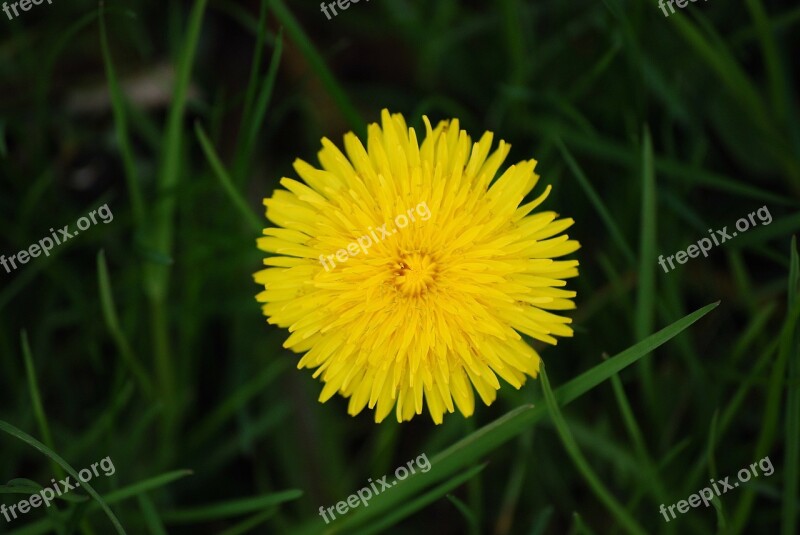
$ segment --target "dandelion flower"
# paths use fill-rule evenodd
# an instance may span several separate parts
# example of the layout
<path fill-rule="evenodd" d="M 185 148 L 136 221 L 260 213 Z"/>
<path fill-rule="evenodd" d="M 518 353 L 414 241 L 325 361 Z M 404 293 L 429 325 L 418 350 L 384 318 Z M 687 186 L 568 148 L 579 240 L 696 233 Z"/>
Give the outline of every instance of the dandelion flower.
<path fill-rule="evenodd" d="M 495 179 L 511 147 L 502 140 L 491 154 L 493 134 L 487 131 L 475 144 L 455 119 L 433 126 L 425 116 L 425 139 L 419 144 L 415 129 L 407 127 L 404 116 L 383 110 L 381 124 L 369 124 L 366 149 L 354 133 L 344 135 L 344 153 L 325 137 L 318 155 L 321 169 L 298 159 L 293 168 L 302 181 L 283 177 L 280 188 L 265 202 L 267 218 L 277 226 L 265 229 L 257 247 L 274 255 L 263 260 L 266 268 L 255 274 L 255 281 L 264 288 L 257 297 L 269 322 L 290 331 L 283 346 L 301 354 L 297 368 L 310 368 L 324 383 L 319 400 L 323 403 L 337 393 L 349 399 L 348 413 L 355 416 L 368 406 L 379 423 L 394 409 L 400 423 L 422 413 L 424 403 L 435 423 L 442 423 L 444 413 L 458 410 L 467 418 L 474 413 L 475 391 L 487 406 L 495 400 L 501 379 L 518 389 L 539 371 L 540 356 L 520 335 L 555 345 L 557 336 L 572 336 L 571 320 L 558 312 L 574 308 L 575 292 L 564 289 L 565 279 L 577 276 L 577 260 L 555 260 L 576 251 L 580 245 L 562 232 L 574 223 L 551 211 L 533 212 L 550 193 L 550 185 L 535 200 L 520 204 L 538 182 L 535 159 L 513 164 Z"/>

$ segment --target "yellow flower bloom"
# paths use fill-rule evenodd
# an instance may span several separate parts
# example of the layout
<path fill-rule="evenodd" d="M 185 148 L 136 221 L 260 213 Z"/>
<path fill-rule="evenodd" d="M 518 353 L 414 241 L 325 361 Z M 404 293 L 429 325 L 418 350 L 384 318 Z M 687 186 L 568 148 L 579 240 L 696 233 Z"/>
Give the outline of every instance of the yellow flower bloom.
<path fill-rule="evenodd" d="M 456 118 L 433 127 L 425 116 L 426 136 L 420 145 L 402 115 L 382 111 L 382 124 L 369 124 L 367 150 L 352 132 L 344 136 L 345 154 L 324 137 L 319 155 L 321 170 L 299 159 L 293 165 L 303 182 L 283 177 L 284 188 L 265 201 L 267 218 L 274 223 L 257 242 L 261 250 L 278 255 L 264 259 L 267 268 L 255 274 L 255 281 L 265 288 L 257 297 L 269 322 L 290 330 L 284 347 L 303 354 L 297 368 L 312 368 L 325 384 L 319 399 L 323 403 L 337 393 L 349 398 L 349 414 L 356 415 L 369 405 L 380 423 L 395 406 L 398 422 L 408 420 L 423 411 L 423 399 L 435 423 L 442 423 L 444 411 L 473 415 L 475 389 L 486 406 L 494 402 L 501 378 L 518 389 L 538 373 L 540 357 L 519 334 L 556 345 L 556 336 L 572 336 L 571 319 L 549 312 L 573 309 L 574 292 L 563 289 L 566 278 L 577 276 L 577 260 L 553 260 L 576 251 L 580 244 L 561 233 L 574 222 L 551 211 L 530 214 L 550 193 L 550 186 L 532 202 L 519 206 L 538 181 L 534 159 L 517 163 L 493 181 L 511 147 L 503 141 L 490 155 L 493 134 L 488 132 L 474 145 Z"/>

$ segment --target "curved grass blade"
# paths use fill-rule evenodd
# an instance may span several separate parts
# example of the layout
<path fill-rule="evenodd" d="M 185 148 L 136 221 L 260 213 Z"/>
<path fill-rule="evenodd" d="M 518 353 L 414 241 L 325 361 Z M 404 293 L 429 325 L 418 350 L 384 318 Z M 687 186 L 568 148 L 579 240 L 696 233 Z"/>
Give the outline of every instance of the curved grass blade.
<path fill-rule="evenodd" d="M 541 406 L 525 405 L 513 410 L 491 423 L 479 429 L 435 456 L 431 460 L 432 469 L 427 472 L 417 474 L 390 493 L 380 494 L 373 498 L 368 508 L 355 511 L 332 529 L 331 533 L 348 533 L 397 508 L 406 500 L 419 493 L 424 489 L 447 478 L 475 462 L 483 456 L 526 430 L 547 415 L 546 407 Z M 684 317 L 557 388 L 554 395 L 560 406 L 564 406 L 610 378 L 679 334 L 718 306 L 718 302 L 708 305 Z"/>
<path fill-rule="evenodd" d="M 158 513 L 152 501 L 146 494 L 140 494 L 138 497 L 139 506 L 149 531 L 153 535 L 168 535 L 158 515 Z"/>
<path fill-rule="evenodd" d="M 144 394 L 151 398 L 155 397 L 155 390 L 153 384 L 144 368 L 135 355 L 120 325 L 116 309 L 107 265 L 104 250 L 100 250 L 97 257 L 98 283 L 103 315 L 106 326 L 116 345 L 120 355 L 136 378 Z"/>
<path fill-rule="evenodd" d="M 155 253 L 170 257 L 173 247 L 178 186 L 185 171 L 182 167 L 184 159 L 184 119 L 192 71 L 201 31 L 207 0 L 198 0 L 191 7 L 178 63 L 174 90 L 164 133 L 156 187 L 157 195 L 152 213 L 152 226 L 148 228 L 146 238 L 148 249 L 152 248 Z M 164 416 L 160 431 L 163 446 L 159 452 L 162 462 L 169 463 L 175 454 L 175 446 L 181 414 L 178 408 L 179 387 L 177 383 L 175 367 L 177 360 L 173 354 L 167 298 L 171 271 L 170 266 L 146 263 L 144 271 L 144 289 L 150 303 L 150 314 L 154 362 L 158 388 L 164 407 Z"/>
<path fill-rule="evenodd" d="M 248 166 L 250 156 L 247 152 L 246 134 L 254 127 L 258 127 L 252 113 L 252 108 L 258 88 L 258 82 L 267 31 L 266 25 L 268 0 L 260 0 L 259 19 L 255 25 L 256 41 L 246 90 L 237 139 L 238 148 L 236 152 L 233 169 L 233 175 L 241 184 L 245 179 L 246 171 Z M 272 63 L 269 68 L 272 69 Z M 250 18 L 249 14 L 245 15 Z"/>
<path fill-rule="evenodd" d="M 756 124 L 769 133 L 774 134 L 764 102 L 756 87 L 737 61 L 727 49 L 722 39 L 717 35 L 706 35 L 685 15 L 678 13 L 674 20 L 679 34 L 697 54 L 699 58 L 705 62 L 718 77 L 722 83 L 741 104 L 744 112 L 748 113 Z"/>
<path fill-rule="evenodd" d="M 124 99 L 115 70 L 109 47 L 104 12 L 105 8 L 104 0 L 100 0 L 98 7 L 98 15 L 100 31 L 100 41 L 106 77 L 107 78 L 116 135 L 128 190 L 131 200 L 131 206 L 134 219 L 137 228 L 141 229 L 145 216 L 144 204 L 137 173 L 134 155 L 130 138 Z"/>
<path fill-rule="evenodd" d="M 0 494 L 16 494 L 31 495 L 39 493 L 44 487 L 37 482 L 29 479 L 21 478 L 17 478 L 9 481 L 6 485 L 0 485 Z M 57 499 L 72 503 L 81 503 L 86 502 L 88 498 L 81 495 L 63 494 L 60 496 L 56 496 Z"/>
<path fill-rule="evenodd" d="M 778 433 L 780 410 L 784 390 L 782 386 L 786 380 L 790 361 L 797 357 L 791 354 L 799 352 L 795 346 L 794 341 L 800 316 L 800 306 L 796 305 L 793 309 L 787 310 L 786 319 L 780 333 L 778 355 L 771 371 L 768 385 L 766 389 L 764 413 L 761 420 L 761 428 L 755 445 L 753 459 L 760 459 L 768 455 L 775 443 Z M 750 486 L 745 486 L 742 496 L 739 500 L 731 524 L 729 533 L 736 535 L 743 532 L 755 501 L 754 489 Z M 787 386 L 786 390 L 790 391 L 791 386 Z"/>
<path fill-rule="evenodd" d="M 44 443 L 51 449 L 55 448 L 46 415 L 42 403 L 34 366 L 28 339 L 27 332 L 23 330 L 21 333 L 21 343 L 25 366 L 28 384 L 35 416 L 41 432 Z M 51 460 L 54 470 L 59 478 L 63 477 L 64 473 L 60 466 Z"/>
<path fill-rule="evenodd" d="M 108 493 L 106 497 L 106 502 L 110 504 L 116 503 L 157 489 L 165 486 L 175 481 L 194 474 L 193 470 L 184 469 L 169 472 L 146 480 L 141 481 L 115 491 Z"/>
<path fill-rule="evenodd" d="M 161 519 L 170 524 L 190 524 L 239 516 L 245 514 L 254 512 L 300 498 L 304 493 L 299 490 L 289 490 L 276 493 L 255 497 L 195 507 L 188 509 L 172 511 L 163 514 Z"/>
<path fill-rule="evenodd" d="M 49 448 L 31 436 L 12 425 L 4 421 L 0 420 L 0 429 L 10 435 L 26 443 L 44 454 L 57 463 L 71 476 L 80 481 L 76 470 L 57 454 Z M 100 505 L 113 524 L 118 534 L 127 534 L 116 516 L 103 499 L 93 488 L 89 483 L 82 482 L 81 485 Z"/>
<path fill-rule="evenodd" d="M 383 533 L 387 529 L 406 517 L 430 504 L 437 499 L 445 495 L 465 482 L 469 481 L 484 469 L 487 464 L 483 464 L 472 468 L 457 476 L 401 506 L 387 515 L 382 516 L 380 520 L 369 525 L 369 527 L 358 531 L 358 535 L 370 535 L 376 533 Z M 333 532 L 325 532 L 326 535 Z"/>
<path fill-rule="evenodd" d="M 261 513 L 257 514 L 222 532 L 218 535 L 241 535 L 252 532 L 252 530 L 274 516 L 278 512 L 277 508 L 271 508 Z"/>
<path fill-rule="evenodd" d="M 550 531 L 547 531 L 554 512 L 553 506 L 549 505 L 542 509 L 536 517 L 530 531 L 530 535 L 544 535 Z"/>
<path fill-rule="evenodd" d="M 20 478 L 9 481 L 8 486 L 0 486 L 0 494 L 15 494 L 20 493 L 28 495 L 38 494 L 44 487 L 37 482 L 27 479 Z M 50 507 L 45 508 L 45 513 L 58 535 L 66 535 L 67 532 L 62 522 L 58 521 L 60 512 L 57 504 L 51 502 Z M 57 496 L 57 498 L 66 502 L 81 503 L 88 501 L 87 497 L 80 495 L 65 494 L 61 496 Z"/>
<path fill-rule="evenodd" d="M 527 472 L 528 462 L 528 455 L 531 449 L 532 437 L 533 433 L 529 431 L 522 434 L 519 439 L 517 451 L 514 462 L 511 469 L 499 512 L 495 524 L 494 532 L 498 535 L 507 535 L 511 530 L 517 509 L 520 503 L 520 496 L 522 492 Z"/>
<path fill-rule="evenodd" d="M 544 364 L 540 370 L 540 381 L 545 401 L 550 417 L 553 421 L 564 447 L 578 470 L 587 482 L 591 489 L 613 514 L 621 525 L 630 533 L 640 535 L 646 535 L 645 531 L 639 524 L 622 506 L 599 479 L 580 450 L 559 408 L 548 379 Z"/>
<path fill-rule="evenodd" d="M 103 412 L 98 415 L 91 427 L 87 428 L 80 437 L 77 437 L 66 446 L 64 450 L 64 456 L 69 458 L 76 457 L 80 454 L 87 451 L 91 446 L 95 446 L 104 433 L 112 432 L 116 419 L 120 414 L 128 405 L 132 398 L 136 388 L 133 382 L 127 381 L 119 390 L 109 402 Z"/>
<path fill-rule="evenodd" d="M 447 494 L 446 497 L 452 503 L 465 519 L 468 527 L 468 533 L 471 535 L 480 535 L 480 528 L 477 520 L 474 514 L 464 502 L 452 494 Z"/>
<path fill-rule="evenodd" d="M 91 11 L 68 26 L 60 29 L 58 38 L 53 45 L 48 48 L 48 53 L 37 67 L 41 72 L 36 89 L 36 102 L 35 109 L 38 110 L 39 118 L 36 119 L 35 124 L 44 124 L 46 115 L 50 109 L 48 105 L 48 89 L 51 84 L 55 67 L 61 56 L 67 49 L 67 45 L 84 29 L 90 27 L 94 20 L 98 16 L 98 12 Z M 112 6 L 103 9 L 104 14 L 114 14 L 125 15 L 129 17 L 134 16 L 134 12 L 127 8 Z"/>
<path fill-rule="evenodd" d="M 229 398 L 218 404 L 217 408 L 195 426 L 196 430 L 187 438 L 187 443 L 196 447 L 214 435 L 222 426 L 254 397 L 264 392 L 271 383 L 275 381 L 281 372 L 285 371 L 286 367 L 285 362 L 275 359 L 270 365 L 250 380 L 236 388 Z"/>
<path fill-rule="evenodd" d="M 612 237 L 624 255 L 629 264 L 635 264 L 635 255 L 625 239 L 619 227 L 580 167 L 570 152 L 559 137 L 555 137 L 554 142 L 564 158 L 568 166 L 573 173 L 610 233 Z"/>
<path fill-rule="evenodd" d="M 573 528 L 570 533 L 574 533 L 577 535 L 596 535 L 594 531 L 585 523 L 581 517 L 578 512 L 573 512 L 572 518 L 574 523 Z"/>
<path fill-rule="evenodd" d="M 163 151 L 158 176 L 159 200 L 153 212 L 153 233 L 149 245 L 159 254 L 169 257 L 172 249 L 174 216 L 176 201 L 176 190 L 181 174 L 181 160 L 183 153 L 184 131 L 183 124 L 191 75 L 198 43 L 207 0 L 198 0 L 191 9 L 184 44 L 178 65 L 173 97 L 168 116 L 163 141 Z M 169 270 L 164 266 L 151 266 L 151 271 L 148 275 L 146 287 L 150 296 L 157 301 L 163 300 L 167 290 Z M 157 352 L 157 356 L 161 358 L 167 357 Z"/>
<path fill-rule="evenodd" d="M 798 206 L 795 199 L 755 187 L 745 182 L 734 180 L 733 178 L 670 159 L 662 158 L 654 158 L 656 171 L 663 177 L 671 178 L 673 181 L 694 186 L 703 185 L 716 190 L 747 198 L 782 206 Z M 577 130 L 559 125 L 555 126 L 544 123 L 529 128 L 534 132 L 549 135 L 555 133 L 569 142 L 570 146 L 608 161 L 617 163 L 632 169 L 637 169 L 640 164 L 639 159 L 631 148 L 615 141 L 609 141 L 605 138 L 585 134 Z"/>
<path fill-rule="evenodd" d="M 241 159 L 237 164 L 237 179 L 244 180 L 244 176 L 239 176 L 249 160 L 252 156 L 253 150 L 258 134 L 262 127 L 264 117 L 274 89 L 277 73 L 281 60 L 283 45 L 283 30 L 281 29 L 276 38 L 273 52 L 269 68 L 261 87 L 252 117 L 245 117 L 250 126 L 243 146 L 244 148 L 241 154 Z"/>
<path fill-rule="evenodd" d="M 267 18 L 267 0 L 260 0 L 259 16 L 256 28 L 256 41 L 244 101 L 242 108 L 242 117 L 240 129 L 238 133 L 238 141 L 241 142 L 243 133 L 247 128 L 253 102 L 255 98 L 257 87 L 257 80 L 261 65 L 265 41 L 267 30 L 266 26 Z"/>
<path fill-rule="evenodd" d="M 195 133 L 211 166 L 228 196 L 233 203 L 253 230 L 259 233 L 263 230 L 263 225 L 261 220 L 241 195 L 234 185 L 230 177 L 207 136 L 204 130 L 199 122 L 195 122 Z"/>
<path fill-rule="evenodd" d="M 655 464 L 647 449 L 641 429 L 634 416 L 633 411 L 621 380 L 618 375 L 611 376 L 611 382 L 615 397 L 621 413 L 622 418 L 639 462 L 639 469 L 646 473 L 646 479 L 650 484 L 648 489 L 656 499 L 662 502 L 666 501 L 667 497 L 660 475 L 656 469 Z"/>
<path fill-rule="evenodd" d="M 760 0 L 745 0 L 756 30 L 769 83 L 771 101 L 776 117 L 787 117 L 791 100 L 787 90 L 789 86 L 786 79 L 785 74 L 780 58 L 775 38 L 771 28 L 770 20 Z"/>
<path fill-rule="evenodd" d="M 112 504 L 143 495 L 189 475 L 193 475 L 193 471 L 184 469 L 163 474 L 150 479 L 138 482 L 110 493 L 106 495 L 105 500 L 107 504 Z M 30 524 L 19 530 L 14 531 L 12 535 L 36 535 L 48 533 L 53 529 L 56 524 L 50 519 L 44 519 Z M 91 502 L 88 506 L 86 511 L 91 512 L 95 511 L 99 504 L 95 502 Z M 83 498 L 81 502 L 86 501 Z"/>
<path fill-rule="evenodd" d="M 281 0 L 269 0 L 275 14 L 299 48 L 326 88 L 355 133 L 361 138 L 365 138 L 365 123 L 359 112 L 352 103 L 346 93 L 328 68 L 313 43 L 292 14 Z"/>

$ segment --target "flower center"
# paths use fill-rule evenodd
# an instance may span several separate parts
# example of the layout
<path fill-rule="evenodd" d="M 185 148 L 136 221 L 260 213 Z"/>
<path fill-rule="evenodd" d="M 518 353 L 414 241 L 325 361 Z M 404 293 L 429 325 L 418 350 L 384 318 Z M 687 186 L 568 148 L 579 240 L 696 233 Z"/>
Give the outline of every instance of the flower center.
<path fill-rule="evenodd" d="M 407 296 L 417 296 L 430 290 L 435 283 L 438 275 L 439 268 L 429 254 L 417 252 L 400 255 L 398 260 L 394 267 L 394 272 L 395 276 L 394 283 L 399 292 Z"/>

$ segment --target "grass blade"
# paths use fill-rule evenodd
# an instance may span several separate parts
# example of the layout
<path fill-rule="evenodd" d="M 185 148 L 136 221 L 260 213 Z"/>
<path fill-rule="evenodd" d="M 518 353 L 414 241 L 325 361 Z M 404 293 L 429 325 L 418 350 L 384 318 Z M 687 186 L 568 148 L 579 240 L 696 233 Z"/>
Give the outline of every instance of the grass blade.
<path fill-rule="evenodd" d="M 198 447 L 215 434 L 239 409 L 243 407 L 254 397 L 264 392 L 273 381 L 286 369 L 286 365 L 281 360 L 275 360 L 261 372 L 249 381 L 237 387 L 228 399 L 218 404 L 217 408 L 195 426 L 195 430 L 186 441 L 190 444 Z"/>
<path fill-rule="evenodd" d="M 787 311 L 787 316 L 780 335 L 778 356 L 772 368 L 768 384 L 765 391 L 764 412 L 761 421 L 761 428 L 754 451 L 754 459 L 760 459 L 767 455 L 773 446 L 777 436 L 779 422 L 780 406 L 784 390 L 782 386 L 786 380 L 788 365 L 792 358 L 792 354 L 797 352 L 794 341 L 798 323 L 800 319 L 800 306 L 796 306 L 792 309 Z M 736 511 L 731 522 L 730 533 L 734 535 L 742 533 L 751 511 L 755 500 L 754 490 L 749 486 L 745 486 L 743 495 L 738 502 Z M 787 386 L 788 390 L 795 385 Z M 792 426 L 799 425 L 795 421 Z"/>
<path fill-rule="evenodd" d="M 756 29 L 769 82 L 771 98 L 771 102 L 775 107 L 774 112 L 777 117 L 786 117 L 789 109 L 790 101 L 787 91 L 788 85 L 784 77 L 784 73 L 777 50 L 776 42 L 773 35 L 769 18 L 760 0 L 745 0 Z"/>
<path fill-rule="evenodd" d="M 185 469 L 170 472 L 145 480 L 130 485 L 107 494 L 106 499 L 107 503 L 111 504 L 123 501 L 128 499 L 157 489 L 188 476 L 193 475 L 193 471 Z"/>
<path fill-rule="evenodd" d="M 104 251 L 100 250 L 97 257 L 98 281 L 102 310 L 106 326 L 114 341 L 121 357 L 138 381 L 143 393 L 151 399 L 156 395 L 152 382 L 144 368 L 135 355 L 120 325 L 112 292 L 109 274 Z"/>
<path fill-rule="evenodd" d="M 581 452 L 564 419 L 549 383 L 544 364 L 540 370 L 540 382 L 550 417 L 554 423 L 563 444 L 567 452 L 578 470 L 587 482 L 594 493 L 614 515 L 619 523 L 630 533 L 642 535 L 647 534 L 644 530 L 628 513 L 606 488 L 591 468 L 588 462 Z"/>
<path fill-rule="evenodd" d="M 0 486 L 0 494 L 16 494 L 31 495 L 39 493 L 44 487 L 40 484 L 32 480 L 21 478 L 10 480 L 7 485 Z M 88 501 L 87 497 L 80 495 L 64 494 L 60 496 L 56 496 L 57 499 L 71 503 L 82 503 Z"/>
<path fill-rule="evenodd" d="M 158 196 L 152 215 L 152 229 L 147 235 L 148 248 L 169 258 L 172 252 L 176 201 L 176 191 L 182 169 L 184 132 L 183 123 L 189 85 L 207 0 L 198 0 L 191 9 L 182 53 L 178 65 L 175 86 L 164 135 L 163 148 L 157 183 Z M 163 463 L 169 463 L 174 454 L 174 436 L 179 426 L 179 414 L 176 400 L 179 394 L 175 379 L 175 359 L 171 349 L 168 313 L 166 301 L 171 269 L 169 265 L 149 263 L 145 265 L 145 290 L 150 302 L 150 318 L 152 330 L 153 354 L 159 390 L 165 407 L 165 416 L 162 422 L 161 434 L 164 445 L 160 453 Z"/>
<path fill-rule="evenodd" d="M 149 531 L 153 535 L 168 535 L 158 516 L 157 510 L 149 497 L 145 494 L 140 494 L 138 497 L 139 506 L 142 512 L 144 519 Z"/>
<path fill-rule="evenodd" d="M 616 243 L 627 260 L 631 264 L 635 264 L 635 255 L 622 234 L 619 227 L 612 217 L 597 193 L 594 189 L 582 170 L 560 138 L 555 138 L 554 142 L 558 148 L 566 162 L 598 213 Z"/>
<path fill-rule="evenodd" d="M 532 437 L 532 432 L 527 432 L 520 436 L 518 449 L 514 466 L 509 475 L 508 482 L 502 500 L 502 504 L 498 514 L 495 524 L 494 532 L 498 535 L 507 535 L 511 530 L 515 517 L 515 513 L 519 505 L 520 497 L 526 477 L 528 464 L 527 457 L 531 447 Z"/>
<path fill-rule="evenodd" d="M 238 516 L 271 507 L 290 501 L 298 499 L 303 493 L 299 490 L 289 490 L 267 495 L 207 505 L 164 513 L 162 517 L 165 522 L 172 524 L 190 524 Z"/>
<path fill-rule="evenodd" d="M 258 134 L 261 129 L 266 111 L 272 95 L 282 54 L 283 46 L 283 32 L 282 28 L 277 35 L 269 69 L 261 87 L 252 117 L 247 119 L 250 121 L 250 127 L 244 144 L 243 161 L 248 162 L 251 158 Z M 244 178 L 240 176 L 236 177 L 240 179 Z"/>
<path fill-rule="evenodd" d="M 259 16 L 256 28 L 256 40 L 251 67 L 242 110 L 242 116 L 238 139 L 240 146 L 243 139 L 243 135 L 248 129 L 253 102 L 255 98 L 257 89 L 257 82 L 261 65 L 262 58 L 266 34 L 267 8 L 268 0 L 260 0 Z"/>
<path fill-rule="evenodd" d="M 706 37 L 689 18 L 682 13 L 678 13 L 674 20 L 678 32 L 697 54 L 699 58 L 706 62 L 711 69 L 739 102 L 755 123 L 767 132 L 773 133 L 763 101 L 756 88 L 740 66 L 721 42 L 719 36 Z M 712 40 L 716 42 L 717 46 L 713 45 Z"/>
<path fill-rule="evenodd" d="M 56 453 L 46 446 L 34 438 L 10 424 L 4 421 L 0 420 L 0 430 L 24 442 L 43 453 L 49 458 L 57 463 L 71 476 L 77 481 L 80 481 L 77 471 Z M 80 485 L 97 501 L 111 521 L 118 533 L 124 535 L 126 533 L 120 522 L 104 500 L 93 488 L 89 483 L 83 482 Z"/>
<path fill-rule="evenodd" d="M 159 196 L 158 203 L 153 211 L 153 232 L 151 244 L 157 253 L 170 257 L 173 238 L 173 218 L 176 202 L 175 191 L 180 177 L 183 139 L 183 120 L 192 70 L 207 0 L 198 0 L 192 8 L 189 19 L 187 33 L 182 54 L 178 66 L 174 92 L 164 135 L 162 159 L 158 176 L 158 184 Z M 163 299 L 166 292 L 169 270 L 164 266 L 152 266 L 151 274 L 147 277 L 149 294 L 157 299 Z"/>
<path fill-rule="evenodd" d="M 636 339 L 643 339 L 652 332 L 655 314 L 655 295 L 656 251 L 656 220 L 657 214 L 653 149 L 649 129 L 645 126 L 643 136 L 642 163 L 641 227 L 639 253 L 639 271 L 635 325 L 634 330 Z M 650 415 L 657 418 L 657 394 L 654 377 L 652 360 L 643 360 L 639 366 L 642 387 Z"/>
<path fill-rule="evenodd" d="M 52 450 L 55 448 L 47 419 L 42 402 L 28 339 L 27 332 L 23 330 L 21 333 L 21 343 L 31 401 L 36 419 L 45 445 Z M 51 459 L 54 470 L 59 477 L 63 477 L 64 473 L 61 467 Z"/>
<path fill-rule="evenodd" d="M 431 459 L 432 468 L 426 473 L 420 473 L 389 493 L 381 494 L 373 498 L 368 509 L 359 509 L 334 527 L 331 533 L 347 533 L 400 506 L 402 502 L 431 485 L 441 481 L 475 462 L 481 457 L 528 429 L 547 414 L 545 408 L 525 404 L 483 427 L 441 452 Z M 717 302 L 708 305 L 686 316 L 559 387 L 553 394 L 561 407 L 567 404 L 603 382 L 676 336 L 718 306 Z"/>
<path fill-rule="evenodd" d="M 206 134 L 199 122 L 195 122 L 195 133 L 211 166 L 228 196 L 234 205 L 242 215 L 254 231 L 260 233 L 263 228 L 262 221 L 248 204 L 235 187 Z"/>
<path fill-rule="evenodd" d="M 145 213 L 141 190 L 137 179 L 138 175 L 136 169 L 135 160 L 129 135 L 125 104 L 112 59 L 108 42 L 104 11 L 105 9 L 104 0 L 100 0 L 98 7 L 98 13 L 100 32 L 100 42 L 114 121 L 114 125 L 131 203 L 134 221 L 137 228 L 141 229 L 145 218 Z"/>
<path fill-rule="evenodd" d="M 470 480 L 485 468 L 485 464 L 472 468 L 441 485 L 419 496 L 383 517 L 378 521 L 372 524 L 367 528 L 359 531 L 359 535 L 370 535 L 376 533 L 381 533 L 404 518 L 428 505 L 437 499 L 445 495 L 465 482 Z"/>
<path fill-rule="evenodd" d="M 220 533 L 219 535 L 241 535 L 252 532 L 255 528 L 274 516 L 277 512 L 277 508 L 272 508 L 255 515 Z"/>
<path fill-rule="evenodd" d="M 474 514 L 464 502 L 452 494 L 448 494 L 446 497 L 456 508 L 464 518 L 467 524 L 468 528 L 467 532 L 471 535 L 480 535 L 480 526 Z"/>
<path fill-rule="evenodd" d="M 631 347 L 598 365 L 558 388 L 555 392 L 560 403 L 564 404 L 573 400 L 638 360 L 643 356 L 659 347 L 679 334 L 719 305 L 719 301 L 703 307 L 666 327 Z"/>
<path fill-rule="evenodd" d="M 784 472 L 785 487 L 782 499 L 782 519 L 781 534 L 786 535 L 792 535 L 798 533 L 798 510 L 796 506 L 798 499 L 798 485 L 800 485 L 800 336 L 794 331 L 793 354 L 789 358 L 789 364 L 786 409 L 786 430 Z M 793 236 L 791 244 L 788 298 L 789 310 L 797 310 L 800 306 L 800 260 L 798 253 L 796 236 Z"/>
<path fill-rule="evenodd" d="M 647 479 L 651 486 L 653 497 L 663 503 L 666 499 L 666 493 L 661 478 L 647 449 L 640 426 L 637 423 L 623 385 L 618 375 L 611 376 L 612 387 L 626 428 L 634 447 L 639 462 L 647 474 Z"/>
<path fill-rule="evenodd" d="M 346 93 L 325 64 L 321 56 L 308 36 L 294 17 L 281 0 L 269 0 L 275 14 L 284 26 L 286 30 L 303 54 L 326 88 L 353 130 L 360 138 L 364 138 L 366 128 L 365 122 L 358 111 L 352 103 Z"/>
<path fill-rule="evenodd" d="M 747 198 L 782 206 L 798 206 L 795 199 L 755 187 L 748 183 L 735 180 L 729 177 L 665 158 L 655 158 L 655 167 L 660 176 L 671 178 L 674 182 L 695 186 L 703 185 L 716 190 Z M 545 124 L 541 127 L 531 127 L 534 132 L 549 136 L 553 130 L 569 142 L 571 147 L 576 147 L 586 153 L 592 154 L 606 161 L 614 162 L 636 170 L 640 163 L 634 151 L 622 144 L 595 136 L 591 136 L 567 127 L 549 125 Z"/>
<path fill-rule="evenodd" d="M 0 486 L 0 494 L 22 494 L 29 495 L 38 494 L 44 487 L 37 482 L 25 479 L 10 480 L 8 486 Z M 57 504 L 51 503 L 51 507 L 45 508 L 45 513 L 58 535 L 66 535 L 66 530 L 63 524 L 59 520 L 59 510 Z M 74 496 L 69 494 L 56 497 L 57 499 L 73 503 L 83 503 L 89 500 L 87 497 L 79 495 Z"/>
<path fill-rule="evenodd" d="M 179 470 L 160 475 L 153 478 L 135 483 L 131 485 L 107 494 L 105 498 L 106 503 L 110 505 L 116 503 L 135 497 L 144 496 L 148 492 L 162 487 L 174 481 L 193 474 L 191 470 Z M 14 535 L 35 535 L 45 533 L 49 533 L 54 528 L 55 524 L 52 519 L 48 518 L 30 524 L 19 530 L 14 532 Z M 99 504 L 93 501 L 86 509 L 87 513 L 97 510 Z M 77 501 L 61 496 L 66 501 Z M 86 500 L 81 498 L 80 503 Z"/>

